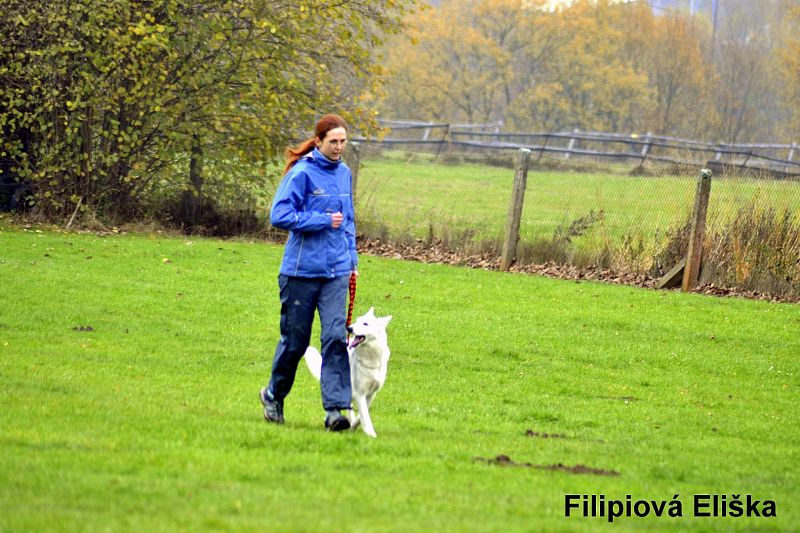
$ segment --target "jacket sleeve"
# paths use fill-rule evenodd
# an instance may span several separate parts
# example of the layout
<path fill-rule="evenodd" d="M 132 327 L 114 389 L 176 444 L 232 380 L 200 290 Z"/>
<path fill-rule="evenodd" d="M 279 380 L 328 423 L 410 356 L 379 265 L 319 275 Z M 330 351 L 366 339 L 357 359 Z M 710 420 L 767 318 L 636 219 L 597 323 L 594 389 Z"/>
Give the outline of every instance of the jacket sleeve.
<path fill-rule="evenodd" d="M 319 231 L 330 227 L 332 223 L 330 215 L 319 212 L 304 211 L 305 182 L 306 178 L 305 173 L 295 167 L 287 173 L 284 177 L 274 197 L 270 212 L 270 223 L 277 228 L 291 231 L 306 232 Z"/>
<path fill-rule="evenodd" d="M 346 215 L 345 231 L 347 236 L 348 248 L 351 258 L 352 266 L 353 270 L 358 270 L 358 259 L 356 247 L 356 233 L 353 192 L 352 189 L 352 174 L 350 180 L 351 182 L 349 209 L 349 211 Z"/>

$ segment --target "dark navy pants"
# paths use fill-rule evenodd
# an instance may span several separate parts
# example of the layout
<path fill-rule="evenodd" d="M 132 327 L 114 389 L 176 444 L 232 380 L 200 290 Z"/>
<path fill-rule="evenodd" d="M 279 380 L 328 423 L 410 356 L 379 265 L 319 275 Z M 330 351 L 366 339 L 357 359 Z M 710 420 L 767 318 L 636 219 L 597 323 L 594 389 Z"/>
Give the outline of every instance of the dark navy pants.
<path fill-rule="evenodd" d="M 322 364 L 320 384 L 323 407 L 327 410 L 351 408 L 351 387 L 349 363 L 346 346 L 346 300 L 349 284 L 348 276 L 333 278 L 305 278 L 280 275 L 278 279 L 279 283 L 281 308 L 280 321 L 280 339 L 276 347 L 269 386 L 269 390 L 276 400 L 283 400 L 291 390 L 299 363 L 310 341 L 315 311 L 319 311 L 321 326 L 321 348 Z"/>

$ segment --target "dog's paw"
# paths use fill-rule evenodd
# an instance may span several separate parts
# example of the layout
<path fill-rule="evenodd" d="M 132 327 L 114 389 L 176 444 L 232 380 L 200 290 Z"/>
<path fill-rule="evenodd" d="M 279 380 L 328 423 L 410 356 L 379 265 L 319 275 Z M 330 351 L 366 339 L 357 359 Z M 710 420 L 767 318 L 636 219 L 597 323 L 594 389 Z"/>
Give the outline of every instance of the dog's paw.
<path fill-rule="evenodd" d="M 365 430 L 365 432 L 369 437 L 373 438 L 377 438 L 377 435 L 375 431 L 373 430 Z"/>

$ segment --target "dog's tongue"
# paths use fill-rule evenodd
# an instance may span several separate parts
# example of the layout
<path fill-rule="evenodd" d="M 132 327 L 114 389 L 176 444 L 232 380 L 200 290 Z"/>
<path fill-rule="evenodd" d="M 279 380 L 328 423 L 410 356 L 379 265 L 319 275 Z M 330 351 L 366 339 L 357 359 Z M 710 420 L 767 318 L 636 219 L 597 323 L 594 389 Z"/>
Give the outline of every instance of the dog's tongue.
<path fill-rule="evenodd" d="M 364 341 L 366 337 L 362 336 L 355 336 L 351 339 L 349 348 L 354 348 Z"/>

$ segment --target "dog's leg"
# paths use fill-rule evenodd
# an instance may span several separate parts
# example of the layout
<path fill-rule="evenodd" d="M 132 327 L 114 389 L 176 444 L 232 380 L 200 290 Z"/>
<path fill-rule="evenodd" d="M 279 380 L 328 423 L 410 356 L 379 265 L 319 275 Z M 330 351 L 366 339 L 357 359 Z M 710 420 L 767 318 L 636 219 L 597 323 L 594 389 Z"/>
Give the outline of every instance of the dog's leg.
<path fill-rule="evenodd" d="M 370 418 L 368 405 L 366 397 L 362 396 L 357 397 L 358 407 L 358 418 L 362 423 L 364 432 L 371 437 L 377 437 Z"/>
<path fill-rule="evenodd" d="M 354 408 L 352 407 L 348 410 L 347 417 L 350 423 L 350 430 L 355 430 L 360 423 L 360 418 L 355 412 Z"/>
<path fill-rule="evenodd" d="M 367 395 L 367 406 L 370 407 L 378 391 L 376 391 L 372 393 Z"/>

